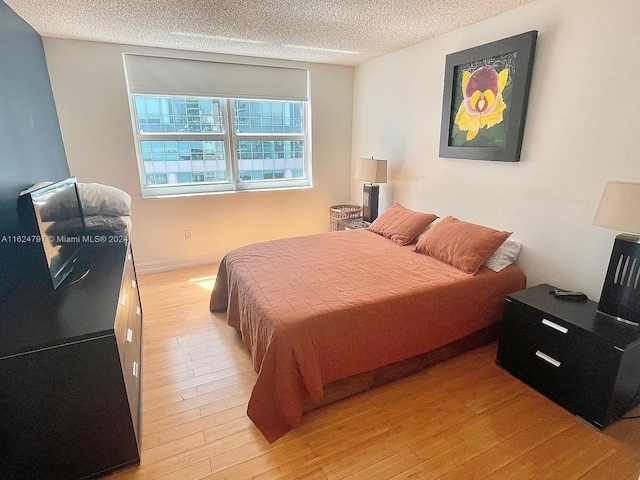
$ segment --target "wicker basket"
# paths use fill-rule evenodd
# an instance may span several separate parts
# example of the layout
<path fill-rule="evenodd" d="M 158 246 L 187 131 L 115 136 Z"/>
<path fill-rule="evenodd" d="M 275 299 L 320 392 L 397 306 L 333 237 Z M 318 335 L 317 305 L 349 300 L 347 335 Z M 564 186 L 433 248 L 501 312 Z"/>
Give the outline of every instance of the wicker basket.
<path fill-rule="evenodd" d="M 330 207 L 330 231 L 338 231 L 337 219 L 358 218 L 361 214 L 362 207 L 355 205 L 337 205 Z"/>

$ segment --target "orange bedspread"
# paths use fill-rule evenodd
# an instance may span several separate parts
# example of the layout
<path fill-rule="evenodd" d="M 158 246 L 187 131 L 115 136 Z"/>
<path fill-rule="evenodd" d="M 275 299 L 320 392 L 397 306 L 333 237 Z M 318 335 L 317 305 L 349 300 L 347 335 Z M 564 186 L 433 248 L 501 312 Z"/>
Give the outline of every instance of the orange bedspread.
<path fill-rule="evenodd" d="M 248 415 L 269 442 L 274 441 L 295 427 L 301 419 L 304 401 L 308 398 L 319 400 L 325 384 L 433 350 L 485 327 L 501 318 L 505 295 L 525 287 L 525 276 L 514 264 L 497 273 L 483 267 L 474 277 L 424 255 L 413 252 L 413 246 L 401 247 L 379 235 L 365 230 L 352 230 L 278 240 L 241 247 L 226 255 L 220 266 L 210 305 L 212 311 L 227 309 L 228 324 L 241 331 L 243 341 L 250 350 L 258 377 L 248 406 Z"/>

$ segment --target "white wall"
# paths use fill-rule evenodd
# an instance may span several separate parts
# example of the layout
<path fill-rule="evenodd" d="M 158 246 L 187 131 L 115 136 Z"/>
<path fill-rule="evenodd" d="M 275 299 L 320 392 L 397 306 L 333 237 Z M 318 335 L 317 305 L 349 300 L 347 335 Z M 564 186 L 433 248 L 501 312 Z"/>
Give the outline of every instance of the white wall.
<path fill-rule="evenodd" d="M 113 185 L 124 190 L 132 196 L 133 242 L 137 265 L 144 271 L 217 261 L 231 249 L 241 245 L 275 238 L 320 232 L 329 230 L 329 206 L 349 201 L 353 71 L 352 67 L 326 65 L 182 52 L 51 38 L 44 38 L 43 42 L 70 169 L 80 182 L 95 182 Z M 311 76 L 313 189 L 265 192 L 252 192 L 158 199 L 143 199 L 140 192 L 131 122 L 122 59 L 122 51 L 164 53 L 192 58 L 309 67 Z M 192 229 L 192 239 L 185 240 L 185 229 Z"/>
<path fill-rule="evenodd" d="M 593 0 L 539 0 L 493 18 L 385 56 L 359 66 L 355 71 L 352 173 L 358 156 L 388 159 L 390 183 L 381 186 L 381 211 L 396 202 L 411 208 L 515 232 L 512 237 L 524 243 L 519 262 L 531 286 L 545 282 L 560 287 L 581 290 L 598 301 L 616 231 L 590 225 L 606 180 L 640 181 L 640 27 L 640 2 L 634 0 L 597 1 Z M 539 31 L 522 153 L 520 163 L 510 163 L 438 158 L 445 55 L 531 30 Z M 352 181 L 351 192 L 352 202 L 362 199 L 361 183 Z"/>

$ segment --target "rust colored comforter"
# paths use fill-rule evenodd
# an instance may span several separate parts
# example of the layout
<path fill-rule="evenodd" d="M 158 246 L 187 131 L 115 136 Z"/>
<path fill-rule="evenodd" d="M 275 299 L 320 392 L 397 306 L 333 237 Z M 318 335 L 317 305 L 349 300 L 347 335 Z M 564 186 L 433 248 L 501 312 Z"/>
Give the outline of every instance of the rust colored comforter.
<path fill-rule="evenodd" d="M 320 400 L 325 384 L 433 350 L 485 327 L 501 318 L 505 295 L 525 287 L 525 276 L 514 264 L 497 273 L 483 267 L 473 277 L 425 255 L 413 252 L 413 246 L 400 247 L 391 241 L 374 233 L 362 229 L 278 240 L 241 247 L 227 254 L 221 263 L 210 303 L 211 311 L 227 310 L 228 323 L 241 332 L 243 341 L 251 352 L 254 367 L 258 375 L 248 406 L 248 415 L 269 442 L 274 441 L 295 427 L 301 419 L 304 400 Z"/>

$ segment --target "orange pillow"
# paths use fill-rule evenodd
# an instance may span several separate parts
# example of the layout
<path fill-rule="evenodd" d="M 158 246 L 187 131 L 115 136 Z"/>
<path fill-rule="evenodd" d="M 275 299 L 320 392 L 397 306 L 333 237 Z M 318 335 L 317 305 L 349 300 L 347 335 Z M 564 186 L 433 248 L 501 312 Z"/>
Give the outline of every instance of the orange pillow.
<path fill-rule="evenodd" d="M 416 252 L 428 255 L 470 274 L 475 274 L 483 263 L 494 253 L 513 232 L 500 231 L 474 224 L 460 221 L 453 217 L 446 217 L 428 230 L 417 243 L 415 250 Z"/>
<path fill-rule="evenodd" d="M 436 215 L 417 212 L 407 209 L 399 204 L 395 204 L 380 215 L 368 228 L 371 231 L 390 239 L 401 246 L 409 244 L 415 238 L 432 222 L 438 217 Z"/>

